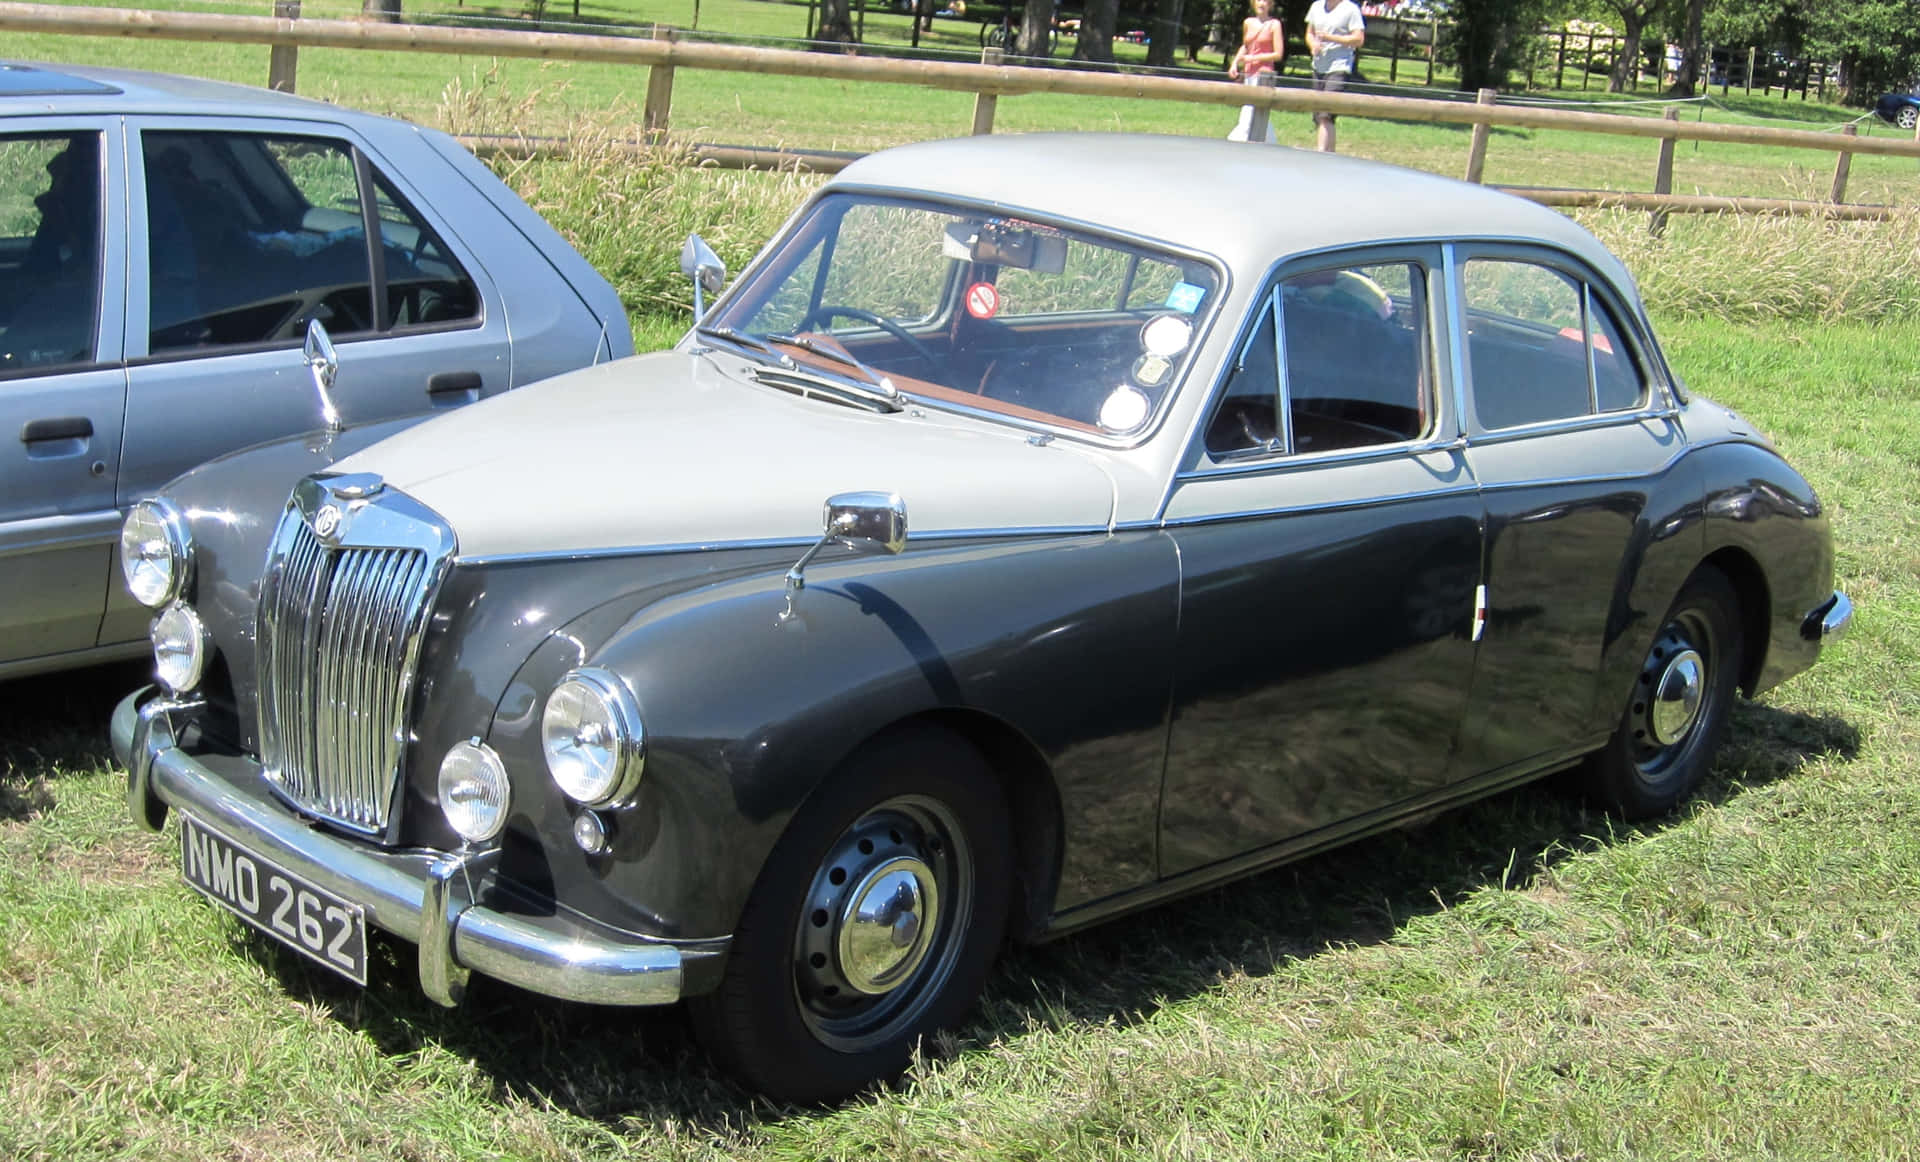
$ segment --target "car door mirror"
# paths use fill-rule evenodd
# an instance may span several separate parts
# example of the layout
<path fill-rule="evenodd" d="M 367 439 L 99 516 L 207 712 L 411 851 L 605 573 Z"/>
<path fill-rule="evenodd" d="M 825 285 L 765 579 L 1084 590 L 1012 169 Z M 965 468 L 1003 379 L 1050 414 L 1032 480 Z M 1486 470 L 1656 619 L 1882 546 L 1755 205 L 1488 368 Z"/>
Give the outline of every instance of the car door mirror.
<path fill-rule="evenodd" d="M 320 402 L 323 421 L 328 432 L 338 431 L 341 426 L 340 416 L 331 398 L 330 391 L 338 372 L 338 357 L 329 335 L 318 318 L 309 321 L 303 346 L 303 355 L 312 377 Z"/>
<path fill-rule="evenodd" d="M 819 551 L 831 543 L 839 543 L 863 555 L 897 554 L 905 549 L 908 534 L 907 518 L 904 502 L 897 493 L 861 491 L 836 494 L 826 500 L 823 536 L 786 574 L 786 584 L 789 591 L 804 589 L 804 568 Z"/>
<path fill-rule="evenodd" d="M 680 256 L 680 269 L 683 274 L 692 280 L 694 291 L 694 314 L 696 323 L 705 315 L 704 295 L 718 295 L 724 288 L 727 276 L 726 266 L 696 232 L 688 236 Z"/>

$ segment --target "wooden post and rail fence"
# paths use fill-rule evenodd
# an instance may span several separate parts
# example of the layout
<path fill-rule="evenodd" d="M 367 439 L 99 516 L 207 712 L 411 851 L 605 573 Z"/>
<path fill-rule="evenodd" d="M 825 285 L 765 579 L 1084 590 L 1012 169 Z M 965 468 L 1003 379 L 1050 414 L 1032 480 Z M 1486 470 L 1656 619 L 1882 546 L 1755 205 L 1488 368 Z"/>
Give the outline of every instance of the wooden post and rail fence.
<path fill-rule="evenodd" d="M 1473 126 L 1464 177 L 1481 181 L 1492 127 L 1584 132 L 1653 139 L 1660 142 L 1653 193 L 1502 187 L 1531 200 L 1556 207 L 1618 207 L 1657 213 L 1718 212 L 1814 215 L 1844 219 L 1884 219 L 1909 210 L 1844 202 L 1850 157 L 1857 153 L 1920 158 L 1920 134 L 1913 140 L 1680 121 L 1675 109 L 1662 119 L 1495 104 L 1493 90 L 1482 90 L 1475 102 L 1245 86 L 1205 80 L 1007 65 L 991 49 L 981 64 L 822 53 L 683 41 L 660 29 L 653 38 L 512 31 L 352 21 L 297 19 L 298 0 L 275 0 L 276 17 L 54 6 L 0 1 L 0 31 L 270 45 L 274 87 L 293 88 L 295 73 L 291 50 L 302 48 L 355 49 L 622 64 L 649 68 L 640 149 L 663 140 L 669 127 L 675 72 L 692 69 L 907 85 L 975 94 L 972 133 L 990 133 L 999 97 L 1041 93 L 1169 101 L 1296 112 L 1322 111 L 1352 117 Z M 1671 194 L 1673 149 L 1680 140 L 1809 149 L 1838 155 L 1828 201 Z M 695 151 L 702 161 L 722 166 L 837 171 L 857 156 L 704 145 Z M 477 143 L 487 150 L 507 148 L 498 141 Z M 512 148 L 539 151 L 537 141 Z"/>

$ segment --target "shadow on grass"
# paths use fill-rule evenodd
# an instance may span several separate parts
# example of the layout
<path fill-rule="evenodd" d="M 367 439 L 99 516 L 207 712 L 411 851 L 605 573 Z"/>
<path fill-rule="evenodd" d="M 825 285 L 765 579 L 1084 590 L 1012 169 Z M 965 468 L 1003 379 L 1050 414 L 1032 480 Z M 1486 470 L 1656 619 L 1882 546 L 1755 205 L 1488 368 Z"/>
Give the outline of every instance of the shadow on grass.
<path fill-rule="evenodd" d="M 150 662 L 140 661 L 18 679 L 0 683 L 0 706 L 6 707 L 7 726 L 0 729 L 0 821 L 26 819 L 50 809 L 55 803 L 54 780 L 65 771 L 98 769 L 112 763 L 107 726 L 115 703 L 128 692 L 149 680 Z"/>
<path fill-rule="evenodd" d="M 1658 831 L 1673 819 L 1626 825 L 1547 781 L 1499 795 L 1407 829 L 1393 831 L 1041 946 L 1006 953 L 971 1023 L 935 1046 L 935 1058 L 1022 1035 L 1033 1027 L 1131 1025 L 1170 1003 L 1203 993 L 1232 975 L 1262 976 L 1331 948 L 1385 942 L 1410 918 L 1453 905 L 1487 886 L 1520 885 L 1563 859 Z M 384 1053 L 405 1056 L 434 1046 L 475 1063 L 491 1080 L 496 1096 L 552 1105 L 620 1132 L 678 1121 L 727 1136 L 799 1112 L 745 1093 L 706 1063 L 677 1008 L 663 1011 L 611 1009 L 553 1001 L 479 978 L 461 1010 L 440 1010 L 418 992 L 413 946 L 384 938 L 377 945 L 370 990 L 361 993 L 264 938 L 236 931 L 235 940 L 271 966 L 288 993 L 331 1010 L 338 1020 L 373 1037 Z M 1750 787 L 1785 778 L 1814 758 L 1853 758 L 1861 741 L 1856 729 L 1839 719 L 1744 704 L 1737 711 L 1729 739 L 1699 798 L 1717 804 Z"/>

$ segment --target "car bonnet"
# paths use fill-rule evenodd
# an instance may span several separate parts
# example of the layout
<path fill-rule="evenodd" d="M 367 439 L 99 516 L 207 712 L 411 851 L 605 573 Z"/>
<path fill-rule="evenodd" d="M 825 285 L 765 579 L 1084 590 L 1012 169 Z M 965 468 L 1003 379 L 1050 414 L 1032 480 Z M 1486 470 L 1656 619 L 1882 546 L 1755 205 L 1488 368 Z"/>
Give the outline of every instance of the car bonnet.
<path fill-rule="evenodd" d="M 818 538 L 827 496 L 856 489 L 897 492 L 905 502 L 912 536 L 1106 529 L 1114 513 L 1114 484 L 1096 458 L 1065 441 L 1035 442 L 1017 428 L 916 407 L 887 414 L 796 396 L 747 380 L 747 363 L 721 352 L 698 356 L 676 351 L 643 356 L 577 372 L 483 401 L 400 434 L 339 463 L 339 472 L 372 472 L 442 515 L 454 527 L 462 559 L 633 549 L 690 548 Z"/>

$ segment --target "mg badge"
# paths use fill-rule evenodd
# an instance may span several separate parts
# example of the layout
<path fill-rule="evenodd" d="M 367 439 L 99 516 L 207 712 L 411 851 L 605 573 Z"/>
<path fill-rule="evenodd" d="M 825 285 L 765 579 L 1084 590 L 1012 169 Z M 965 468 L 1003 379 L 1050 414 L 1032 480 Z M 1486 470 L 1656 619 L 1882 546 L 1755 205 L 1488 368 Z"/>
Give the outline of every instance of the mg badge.
<path fill-rule="evenodd" d="M 316 534 L 324 540 L 330 540 L 339 532 L 343 519 L 343 514 L 339 507 L 328 503 L 315 514 L 313 525 Z"/>

